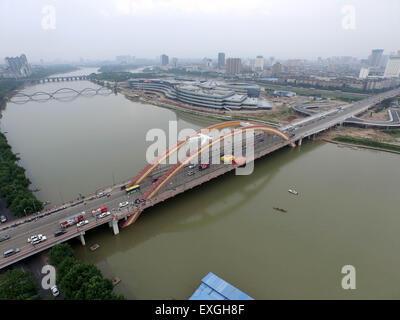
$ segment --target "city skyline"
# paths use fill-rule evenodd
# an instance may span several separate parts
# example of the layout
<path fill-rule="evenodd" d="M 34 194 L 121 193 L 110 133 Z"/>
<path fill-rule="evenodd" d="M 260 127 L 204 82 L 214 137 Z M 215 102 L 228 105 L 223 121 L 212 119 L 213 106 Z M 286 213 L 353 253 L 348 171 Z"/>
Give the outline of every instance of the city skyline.
<path fill-rule="evenodd" d="M 80 5 L 80 11 L 75 13 L 72 6 L 59 1 L 46 2 L 42 0 L 26 4 L 22 7 L 18 5 L 19 1 L 5 0 L 0 5 L 0 12 L 4 13 L 0 22 L 0 40 L 8 45 L 0 48 L 0 57 L 15 56 L 23 52 L 33 61 L 50 60 L 56 58 L 75 61 L 82 57 L 91 60 L 109 60 L 120 54 L 129 54 L 139 57 L 154 59 L 163 52 L 172 57 L 201 59 L 205 57 L 215 58 L 219 52 L 225 52 L 226 57 L 255 57 L 259 55 L 266 57 L 273 56 L 282 59 L 315 59 L 319 57 L 342 56 L 351 56 L 366 59 L 372 47 L 385 49 L 384 55 L 398 50 L 398 46 L 393 39 L 400 38 L 400 23 L 396 16 L 400 9 L 399 1 L 386 1 L 384 7 L 376 0 L 328 3 L 321 7 L 318 1 L 308 0 L 300 2 L 290 1 L 261 1 L 251 0 L 243 7 L 236 1 L 220 1 L 216 3 L 206 0 L 199 2 L 193 0 L 181 1 L 176 0 L 164 1 L 88 1 Z M 354 27 L 346 19 L 352 13 L 348 6 L 354 9 Z M 386 30 L 391 30 L 391 36 L 385 38 Z"/>

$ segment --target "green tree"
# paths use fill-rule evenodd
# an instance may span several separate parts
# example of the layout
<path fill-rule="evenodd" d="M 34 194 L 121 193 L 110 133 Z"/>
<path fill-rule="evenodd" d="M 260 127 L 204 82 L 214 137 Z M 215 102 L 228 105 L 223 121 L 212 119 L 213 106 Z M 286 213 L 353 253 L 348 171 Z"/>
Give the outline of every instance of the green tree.
<path fill-rule="evenodd" d="M 67 258 L 71 257 L 74 258 L 74 252 L 72 248 L 67 244 L 65 243 L 61 243 L 63 244 L 58 244 L 54 246 L 51 250 L 49 254 L 50 262 L 50 264 L 57 267 L 58 266 Z"/>
<path fill-rule="evenodd" d="M 57 267 L 56 265 L 57 271 L 56 275 L 57 279 L 57 283 L 60 283 L 64 277 L 70 270 L 75 264 L 80 263 L 73 257 L 66 257 Z"/>
<path fill-rule="evenodd" d="M 36 281 L 31 275 L 29 271 L 24 271 L 17 269 L 9 270 L 4 274 L 0 276 L 0 300 L 29 300 L 38 298 L 38 286 Z"/>

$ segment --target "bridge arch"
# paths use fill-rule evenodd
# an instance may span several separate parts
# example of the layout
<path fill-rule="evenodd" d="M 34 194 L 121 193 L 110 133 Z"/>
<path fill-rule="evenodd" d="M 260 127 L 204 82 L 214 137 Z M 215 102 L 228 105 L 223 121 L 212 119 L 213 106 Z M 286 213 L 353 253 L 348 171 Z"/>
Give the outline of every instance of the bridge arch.
<path fill-rule="evenodd" d="M 152 163 L 147 165 L 126 187 L 130 187 L 136 184 L 139 184 L 155 170 L 162 162 L 175 153 L 179 151 L 181 147 L 183 147 L 187 140 L 201 133 L 207 133 L 213 130 L 219 130 L 230 127 L 240 127 L 245 124 L 254 125 L 260 125 L 260 123 L 253 121 L 242 121 L 238 120 L 236 121 L 228 121 L 212 125 L 201 129 L 197 131 L 193 134 L 189 136 L 185 139 L 178 142 L 178 143 L 171 147 L 161 155 Z"/>
<path fill-rule="evenodd" d="M 182 161 L 173 166 L 159 179 L 155 182 L 143 196 L 142 199 L 146 201 L 152 198 L 157 195 L 164 186 L 175 176 L 190 163 L 192 159 L 199 156 L 203 151 L 209 150 L 214 145 L 228 138 L 236 135 L 241 134 L 247 131 L 261 131 L 273 135 L 277 135 L 287 141 L 290 140 L 290 137 L 278 129 L 268 126 L 257 124 L 253 125 L 239 128 L 224 135 L 217 138 L 217 139 L 210 141 L 210 143 L 200 146 L 197 150 L 193 152 Z M 144 209 L 137 209 L 127 220 L 123 222 L 121 226 L 124 228 L 134 223 L 137 219 L 143 210 Z M 290 143 L 291 147 L 296 147 L 295 143 Z M 224 123 L 220 125 L 229 125 L 228 123 Z"/>

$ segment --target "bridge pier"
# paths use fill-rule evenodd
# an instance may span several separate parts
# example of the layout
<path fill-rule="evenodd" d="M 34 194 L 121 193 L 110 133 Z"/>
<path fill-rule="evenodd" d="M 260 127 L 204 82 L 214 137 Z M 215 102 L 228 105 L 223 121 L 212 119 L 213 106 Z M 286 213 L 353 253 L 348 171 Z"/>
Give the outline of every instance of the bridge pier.
<path fill-rule="evenodd" d="M 298 146 L 301 146 L 302 144 L 302 139 L 298 140 Z"/>
<path fill-rule="evenodd" d="M 83 246 L 87 245 L 86 244 L 84 236 L 85 233 L 84 232 L 80 234 L 80 239 Z"/>
<path fill-rule="evenodd" d="M 120 234 L 119 233 L 118 220 L 117 219 L 113 219 L 112 222 L 112 224 L 114 235 Z"/>
<path fill-rule="evenodd" d="M 120 234 L 119 233 L 118 220 L 116 219 L 114 219 L 108 222 L 109 228 L 113 228 L 114 235 Z"/>

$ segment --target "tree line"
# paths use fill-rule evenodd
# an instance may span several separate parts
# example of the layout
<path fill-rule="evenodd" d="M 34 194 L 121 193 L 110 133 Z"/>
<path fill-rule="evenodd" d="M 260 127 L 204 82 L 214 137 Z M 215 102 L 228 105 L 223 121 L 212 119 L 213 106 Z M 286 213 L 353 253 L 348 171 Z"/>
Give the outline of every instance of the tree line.
<path fill-rule="evenodd" d="M 95 265 L 81 262 L 74 257 L 73 249 L 68 244 L 64 243 L 55 245 L 51 250 L 49 254 L 50 264 L 56 267 L 56 281 L 66 300 L 117 300 L 124 299 L 123 295 L 113 293 L 113 284 L 111 280 L 103 277 L 100 270 Z"/>
<path fill-rule="evenodd" d="M 21 159 L 12 152 L 11 146 L 8 143 L 7 139 L 3 133 L 0 133 L 0 196 L 6 199 L 7 206 L 13 213 L 16 217 L 20 217 L 39 211 L 43 210 L 43 203 L 36 198 L 32 192 L 28 188 L 31 182 L 25 175 L 25 169 L 16 163 Z"/>

